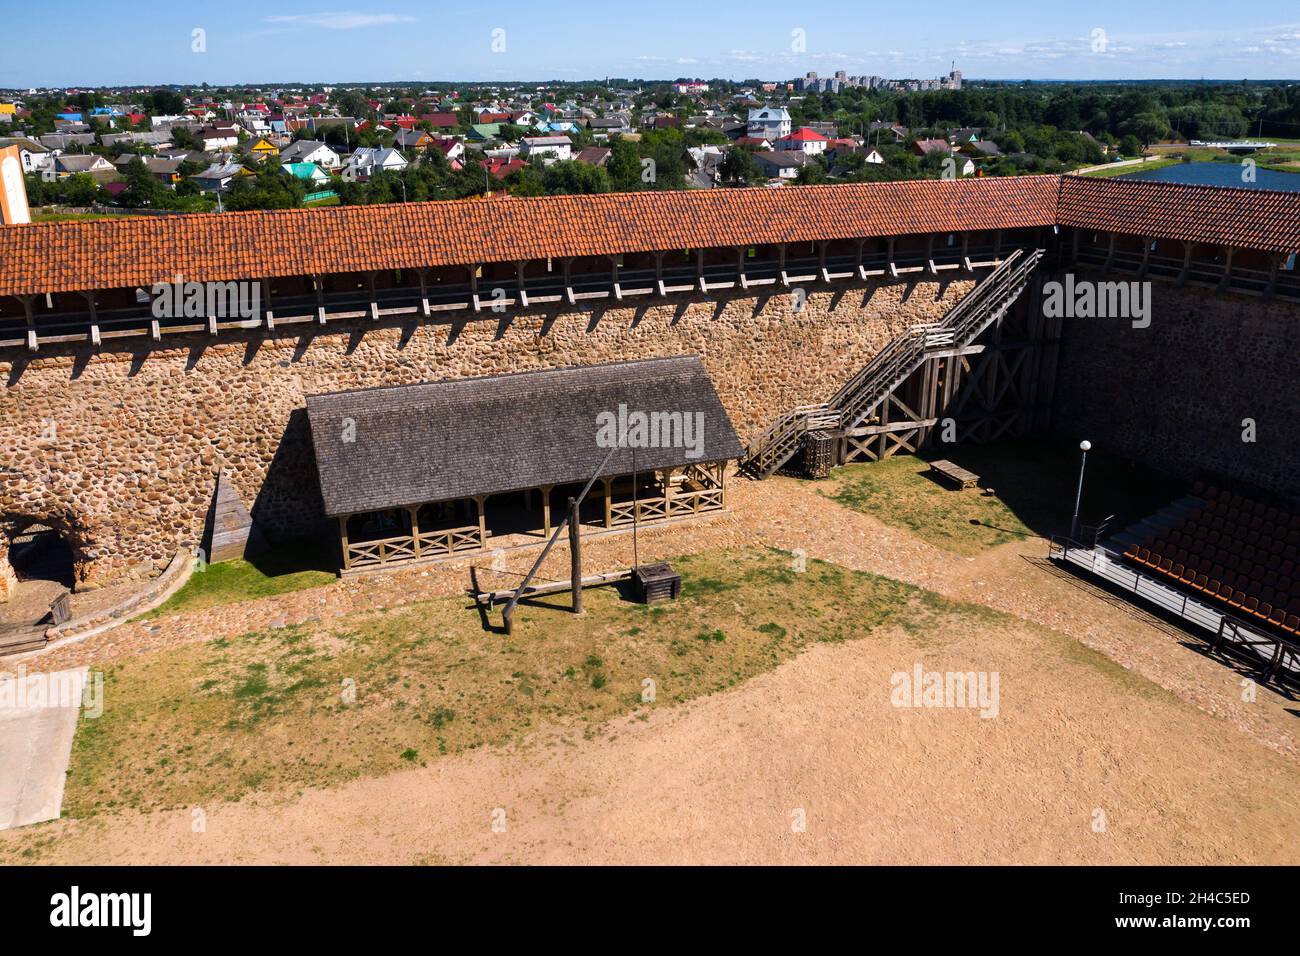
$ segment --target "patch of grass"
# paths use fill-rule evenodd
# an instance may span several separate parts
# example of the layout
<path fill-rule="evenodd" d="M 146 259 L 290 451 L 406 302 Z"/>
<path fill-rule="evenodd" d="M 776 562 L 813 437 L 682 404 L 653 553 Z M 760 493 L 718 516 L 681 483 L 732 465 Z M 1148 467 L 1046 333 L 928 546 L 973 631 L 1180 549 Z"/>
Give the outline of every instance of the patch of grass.
<path fill-rule="evenodd" d="M 321 567 L 322 557 L 315 549 L 300 545 L 280 549 L 254 561 L 234 560 L 208 566 L 203 570 L 196 570 L 182 588 L 164 603 L 143 617 L 151 618 L 181 611 L 196 610 L 320 586 L 334 582 L 337 576 Z"/>
<path fill-rule="evenodd" d="M 478 747 L 515 740 L 545 724 L 596 729 L 617 715 L 667 706 L 731 687 L 779 665 L 812 644 L 868 638 L 879 628 L 906 624 L 918 634 L 946 632 L 971 612 L 907 584 L 813 560 L 802 574 L 790 571 L 790 555 L 759 548 L 672 557 L 685 582 L 715 582 L 651 607 L 624 601 L 614 588 L 591 588 L 583 617 L 544 607 L 521 607 L 511 639 L 483 632 L 478 616 L 457 596 L 188 646 L 125 659 L 105 671 L 106 709 L 100 718 L 82 721 L 74 745 L 63 805 L 70 816 L 86 817 L 112 809 L 202 806 L 264 789 L 282 793 L 386 773 Z M 655 680 L 657 704 L 640 701 L 642 681 Z"/>
<path fill-rule="evenodd" d="M 844 506 L 872 515 L 888 525 L 905 528 L 934 545 L 959 554 L 974 555 L 986 549 L 1030 536 L 1069 532 L 1079 467 L 1079 452 L 1073 445 L 1016 439 L 989 445 L 957 445 L 922 457 L 900 456 L 877 462 L 854 464 L 835 469 L 824 493 Z M 1092 526 L 1113 515 L 1109 526 L 1114 532 L 1186 492 L 1184 484 L 1095 450 L 1089 454 L 1080 522 Z M 980 476 L 980 488 L 958 490 L 929 476 L 929 458 L 946 458 Z"/>

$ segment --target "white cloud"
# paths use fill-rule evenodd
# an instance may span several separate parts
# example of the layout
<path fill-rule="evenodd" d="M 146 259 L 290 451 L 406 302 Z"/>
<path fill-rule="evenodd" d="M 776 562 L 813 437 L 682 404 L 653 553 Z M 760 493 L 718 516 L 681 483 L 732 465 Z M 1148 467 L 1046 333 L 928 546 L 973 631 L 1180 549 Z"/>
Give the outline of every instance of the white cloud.
<path fill-rule="evenodd" d="M 347 30 L 380 25 L 415 22 L 415 18 L 407 15 L 388 13 L 368 13 L 335 11 L 293 15 L 281 15 L 266 17 L 266 22 L 304 25 L 337 30 Z"/>

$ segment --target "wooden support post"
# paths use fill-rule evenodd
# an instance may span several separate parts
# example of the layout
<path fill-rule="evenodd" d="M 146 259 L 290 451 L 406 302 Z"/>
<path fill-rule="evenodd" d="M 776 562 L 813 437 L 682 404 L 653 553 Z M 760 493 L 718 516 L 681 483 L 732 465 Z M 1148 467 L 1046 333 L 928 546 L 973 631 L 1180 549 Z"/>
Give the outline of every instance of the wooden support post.
<path fill-rule="evenodd" d="M 413 551 L 416 558 L 421 557 L 421 550 L 420 533 L 418 521 L 418 506 L 411 506 L 408 508 L 410 520 Z"/>
<path fill-rule="evenodd" d="M 612 478 L 606 477 L 602 479 L 604 490 L 604 527 L 608 528 L 612 527 Z"/>
<path fill-rule="evenodd" d="M 972 271 L 971 265 L 968 252 L 969 242 L 969 232 L 962 232 L 961 260 L 963 269 L 968 272 Z"/>
<path fill-rule="evenodd" d="M 32 308 L 32 296 L 28 295 L 22 295 L 18 297 L 23 306 L 26 323 L 26 333 L 28 351 L 37 352 L 39 347 Z"/>
<path fill-rule="evenodd" d="M 481 549 L 486 548 L 486 532 L 485 509 L 485 501 L 487 496 L 480 495 L 474 497 L 477 512 L 480 547 Z"/>
<path fill-rule="evenodd" d="M 325 325 L 327 321 L 326 316 L 323 285 L 324 285 L 324 275 L 312 275 L 312 281 L 316 297 L 317 309 L 317 320 L 319 325 Z"/>
<path fill-rule="evenodd" d="M 867 277 L 867 271 L 863 263 L 865 240 L 861 238 L 856 240 L 855 271 L 862 281 L 866 281 Z"/>
<path fill-rule="evenodd" d="M 899 276 L 895 261 L 895 237 L 888 237 L 887 260 L 887 267 L 890 274 L 895 278 Z"/>
<path fill-rule="evenodd" d="M 478 278 L 479 264 L 472 264 L 468 266 L 471 291 L 471 303 L 473 311 L 477 313 L 481 311 L 481 304 L 479 296 L 478 283 Z"/>
<path fill-rule="evenodd" d="M 271 288 L 269 278 L 263 278 L 261 281 L 261 292 L 263 300 L 263 315 L 267 329 L 274 329 L 274 314 L 272 308 Z"/>
<path fill-rule="evenodd" d="M 1194 243 L 1188 241 L 1184 241 L 1185 251 L 1183 266 L 1176 280 L 1176 286 L 1182 286 L 1185 282 L 1190 269 Z"/>
<path fill-rule="evenodd" d="M 340 515 L 338 519 L 343 559 L 343 565 L 345 570 L 350 569 L 349 544 L 347 526 L 348 515 Z"/>
<path fill-rule="evenodd" d="M 666 295 L 666 290 L 663 278 L 663 263 L 664 253 L 660 252 L 655 252 L 656 289 L 660 296 Z"/>
<path fill-rule="evenodd" d="M 375 271 L 368 271 L 366 275 L 369 300 L 369 310 L 372 321 L 377 321 L 379 317 L 375 286 Z"/>
<path fill-rule="evenodd" d="M 553 485 L 543 485 L 540 489 L 542 496 L 542 507 L 544 523 L 544 536 L 549 538 L 552 529 L 551 524 L 550 496 Z"/>
<path fill-rule="evenodd" d="M 581 541 L 579 518 L 579 508 L 575 498 L 568 498 L 569 532 L 571 556 L 571 582 L 573 598 L 573 614 L 583 614 L 582 584 Z"/>
<path fill-rule="evenodd" d="M 1143 250 L 1143 255 L 1138 275 L 1140 279 L 1144 277 L 1147 271 L 1151 248 L 1154 240 L 1150 237 L 1142 236 Z"/>
<path fill-rule="evenodd" d="M 571 272 L 572 257 L 564 257 L 562 261 L 563 280 L 565 289 L 565 295 L 567 302 L 571 305 L 576 305 L 576 299 L 575 293 L 572 287 Z"/>
<path fill-rule="evenodd" d="M 1223 274 L 1216 288 L 1216 291 L 1222 291 L 1230 285 L 1233 260 L 1235 249 L 1230 246 L 1226 248 L 1226 259 Z"/>
<path fill-rule="evenodd" d="M 97 346 L 101 344 L 101 336 L 97 318 L 97 310 L 94 291 L 82 293 L 86 300 L 90 321 L 90 336 L 91 342 Z M 158 324 L 155 318 L 151 323 L 151 328 L 155 328 Z"/>
<path fill-rule="evenodd" d="M 1116 237 L 1114 233 L 1110 233 L 1109 236 L 1107 256 L 1102 267 L 1102 272 L 1108 272 L 1114 257 L 1115 245 Z"/>
<path fill-rule="evenodd" d="M 933 234 L 927 234 L 926 260 L 927 264 L 926 268 L 928 273 L 932 275 L 937 275 L 937 269 L 933 257 Z"/>
<path fill-rule="evenodd" d="M 610 257 L 612 272 L 611 278 L 613 295 L 616 300 L 622 301 L 623 296 L 619 279 L 619 267 L 617 255 L 611 255 Z"/>
<path fill-rule="evenodd" d="M 786 268 L 786 262 L 787 244 L 783 242 L 778 245 L 779 257 L 779 262 L 778 260 L 780 281 L 782 286 L 787 287 L 790 285 Z"/>
<path fill-rule="evenodd" d="M 994 251 L 993 256 L 996 261 L 1000 255 L 1003 236 L 1003 230 L 999 229 L 995 233 Z"/>
<path fill-rule="evenodd" d="M 748 282 L 745 270 L 746 246 L 737 246 L 737 269 L 738 283 L 741 289 L 748 289 Z"/>
<path fill-rule="evenodd" d="M 1272 296 L 1275 288 L 1277 276 L 1283 257 L 1283 253 L 1275 253 L 1272 258 L 1268 283 L 1263 294 L 1266 298 Z"/>
<path fill-rule="evenodd" d="M 516 273 L 517 277 L 519 305 L 524 308 L 528 308 L 528 300 L 525 277 L 525 269 L 526 263 L 523 259 L 516 262 Z"/>
<path fill-rule="evenodd" d="M 817 242 L 819 257 L 819 268 L 822 281 L 829 283 L 830 277 L 826 262 L 826 251 L 827 243 L 824 239 Z"/>
<path fill-rule="evenodd" d="M 431 312 L 427 291 L 426 269 L 420 268 L 415 271 L 418 277 L 421 300 L 421 313 L 423 317 L 428 318 Z"/>
<path fill-rule="evenodd" d="M 708 291 L 704 273 L 704 249 L 701 247 L 696 250 L 696 267 L 698 287 L 699 291 L 703 293 Z"/>

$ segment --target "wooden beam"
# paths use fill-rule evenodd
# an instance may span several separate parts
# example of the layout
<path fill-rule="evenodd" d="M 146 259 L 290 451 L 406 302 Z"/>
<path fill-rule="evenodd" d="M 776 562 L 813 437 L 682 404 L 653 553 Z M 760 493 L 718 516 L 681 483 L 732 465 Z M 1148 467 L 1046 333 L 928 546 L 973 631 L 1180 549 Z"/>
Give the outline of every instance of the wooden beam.
<path fill-rule="evenodd" d="M 481 265 L 476 263 L 468 266 L 469 277 L 471 290 L 471 302 L 473 311 L 477 313 L 481 311 L 482 307 L 479 295 L 478 274 Z"/>
<path fill-rule="evenodd" d="M 786 268 L 786 264 L 787 244 L 783 242 L 778 244 L 779 258 L 779 273 L 781 285 L 788 288 L 790 284 Z"/>
<path fill-rule="evenodd" d="M 17 296 L 23 306 L 26 323 L 26 338 L 29 351 L 36 352 L 39 347 L 32 308 L 32 296 L 28 295 Z"/>
<path fill-rule="evenodd" d="M 1235 249 L 1229 245 L 1226 249 L 1226 257 L 1223 274 L 1215 290 L 1220 292 L 1229 286 L 1231 279 L 1232 267 Z"/>
<path fill-rule="evenodd" d="M 410 521 L 412 542 L 414 554 L 417 559 L 421 556 L 421 549 L 420 534 L 418 520 L 418 510 L 419 506 L 408 506 Z"/>
<path fill-rule="evenodd" d="M 612 276 L 612 285 L 613 295 L 616 300 L 622 301 L 623 295 L 619 279 L 619 271 L 618 254 L 609 256 L 611 262 Z"/>
<path fill-rule="evenodd" d="M 525 272 L 526 260 L 518 260 L 516 263 L 516 271 L 518 290 L 519 303 L 521 307 L 528 308 L 529 305 L 526 287 Z"/>
<path fill-rule="evenodd" d="M 415 270 L 418 277 L 421 297 L 421 313 L 423 317 L 428 318 L 431 314 L 430 305 L 428 299 L 426 275 L 427 269 L 420 268 Z"/>
<path fill-rule="evenodd" d="M 748 289 L 748 282 L 745 269 L 746 247 L 742 245 L 736 247 L 737 255 L 737 273 L 739 286 L 743 289 Z"/>
<path fill-rule="evenodd" d="M 660 252 L 655 252 L 656 289 L 660 296 L 666 295 L 666 290 L 663 278 L 663 263 L 664 253 Z"/>
<path fill-rule="evenodd" d="M 571 554 L 572 609 L 574 614 L 583 614 L 581 559 L 581 539 L 579 519 L 579 507 L 575 499 L 571 497 L 568 500 L 569 524 L 569 539 Z"/>
<path fill-rule="evenodd" d="M 550 495 L 553 485 L 542 485 L 539 489 L 542 495 L 542 508 L 544 523 L 544 536 L 549 538 L 551 531 Z"/>
<path fill-rule="evenodd" d="M 338 517 L 340 536 L 342 548 L 344 570 L 350 569 L 349 544 L 347 526 L 347 521 L 350 515 L 342 515 Z"/>
<path fill-rule="evenodd" d="M 887 260 L 887 267 L 889 274 L 895 278 L 899 276 L 895 261 L 895 237 L 888 237 Z"/>
<path fill-rule="evenodd" d="M 485 508 L 485 501 L 487 496 L 482 495 L 474 496 L 477 511 L 480 548 L 486 548 L 486 531 Z"/>
<path fill-rule="evenodd" d="M 1190 269 L 1194 243 L 1188 241 L 1184 241 L 1185 251 L 1183 266 L 1175 282 L 1177 286 L 1182 286 L 1185 282 Z"/>
<path fill-rule="evenodd" d="M 268 329 L 274 329 L 274 314 L 272 308 L 271 288 L 269 278 L 263 278 L 261 281 L 261 288 L 263 300 L 263 317 Z"/>
<path fill-rule="evenodd" d="M 696 268 L 699 291 L 703 293 L 708 291 L 704 273 L 704 257 L 705 251 L 703 247 L 696 249 Z"/>

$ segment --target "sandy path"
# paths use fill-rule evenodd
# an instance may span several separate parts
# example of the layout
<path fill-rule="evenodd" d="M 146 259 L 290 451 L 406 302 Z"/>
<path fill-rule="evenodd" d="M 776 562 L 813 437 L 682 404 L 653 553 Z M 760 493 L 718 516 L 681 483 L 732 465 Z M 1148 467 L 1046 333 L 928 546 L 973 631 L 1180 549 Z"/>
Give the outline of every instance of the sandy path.
<path fill-rule="evenodd" d="M 192 834 L 190 810 L 60 822 L 38 831 L 54 843 L 37 858 L 49 862 L 408 863 L 412 862 L 649 863 L 1047 863 L 1293 863 L 1300 859 L 1300 770 L 1293 762 L 1242 737 L 1214 718 L 1131 676 L 1078 661 L 1067 639 L 1018 625 L 944 635 L 943 646 L 918 647 L 902 632 L 820 647 L 736 689 L 637 720 L 616 720 L 602 738 L 583 740 L 545 733 L 522 745 L 447 758 L 430 767 L 282 799 L 206 807 L 206 831 Z M 897 709 L 889 704 L 889 675 L 918 661 L 935 670 L 989 667 L 1000 673 L 1000 715 L 987 721 L 968 709 Z M 806 811 L 807 831 L 792 833 L 792 810 Z M 506 832 L 492 832 L 492 811 L 505 810 Z M 22 846 L 0 834 L 0 859 Z M 1104 832 L 1092 829 L 1098 809 L 1106 815 Z"/>

